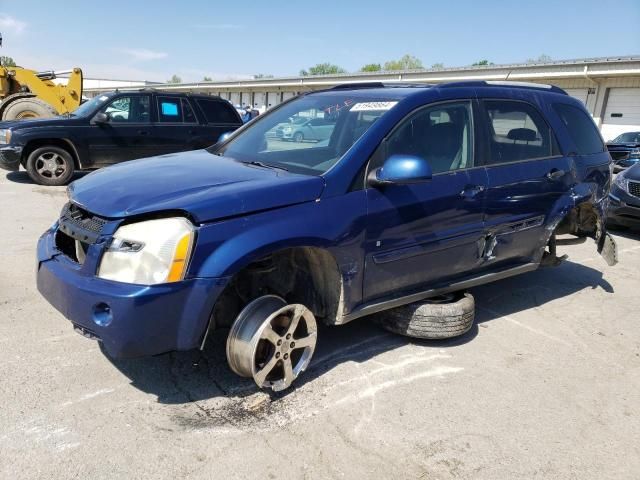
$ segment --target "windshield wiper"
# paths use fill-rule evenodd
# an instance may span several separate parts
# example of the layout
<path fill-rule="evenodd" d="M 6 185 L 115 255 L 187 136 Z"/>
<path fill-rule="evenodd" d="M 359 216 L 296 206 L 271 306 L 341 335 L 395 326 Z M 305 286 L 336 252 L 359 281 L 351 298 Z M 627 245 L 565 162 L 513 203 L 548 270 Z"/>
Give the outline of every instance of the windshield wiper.
<path fill-rule="evenodd" d="M 256 161 L 255 160 L 253 161 L 241 162 L 250 165 L 259 166 L 264 168 L 277 169 L 288 171 L 288 169 L 287 168 L 275 165 L 263 163 L 264 162 Z"/>

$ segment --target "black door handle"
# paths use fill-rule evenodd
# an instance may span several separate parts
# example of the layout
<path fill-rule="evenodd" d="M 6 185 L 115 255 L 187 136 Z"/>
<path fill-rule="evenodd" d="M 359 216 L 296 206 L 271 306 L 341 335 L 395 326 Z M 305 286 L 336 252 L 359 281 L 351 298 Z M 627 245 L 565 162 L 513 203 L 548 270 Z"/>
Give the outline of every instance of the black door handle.
<path fill-rule="evenodd" d="M 149 131 L 143 130 L 139 130 L 138 133 L 140 135 L 149 135 Z"/>
<path fill-rule="evenodd" d="M 196 131 L 194 130 L 189 130 L 188 133 L 190 135 L 195 135 L 196 133 Z"/>
<path fill-rule="evenodd" d="M 471 199 L 473 198 L 486 189 L 483 185 L 469 185 L 464 188 L 460 193 L 461 198 Z"/>
<path fill-rule="evenodd" d="M 554 168 L 546 174 L 546 177 L 550 180 L 557 180 L 564 176 L 566 172 L 563 170 Z"/>

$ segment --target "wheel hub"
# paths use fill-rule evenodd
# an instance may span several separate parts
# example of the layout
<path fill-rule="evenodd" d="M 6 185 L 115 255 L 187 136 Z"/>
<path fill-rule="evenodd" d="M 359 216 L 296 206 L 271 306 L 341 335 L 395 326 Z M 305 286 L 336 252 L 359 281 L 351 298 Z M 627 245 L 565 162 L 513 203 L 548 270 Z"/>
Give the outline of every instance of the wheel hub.
<path fill-rule="evenodd" d="M 270 388 L 276 391 L 286 389 L 307 367 L 315 349 L 317 334 L 317 327 L 315 318 L 309 309 L 300 304 L 288 304 L 281 298 L 274 295 L 266 295 L 253 301 L 243 309 L 233 324 L 227 340 L 227 359 L 232 370 L 241 376 L 252 377 L 260 388 Z"/>

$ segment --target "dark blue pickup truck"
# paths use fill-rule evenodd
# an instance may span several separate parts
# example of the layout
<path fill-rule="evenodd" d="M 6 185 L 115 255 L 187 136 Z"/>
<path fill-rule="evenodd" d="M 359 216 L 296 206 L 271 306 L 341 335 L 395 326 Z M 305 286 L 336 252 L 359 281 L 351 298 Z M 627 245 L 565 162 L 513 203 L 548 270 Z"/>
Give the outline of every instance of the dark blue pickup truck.
<path fill-rule="evenodd" d="M 288 387 L 310 362 L 318 335 L 316 320 L 335 326 L 366 316 L 379 317 L 387 329 L 408 335 L 439 339 L 465 333 L 473 321 L 473 298 L 463 292 L 470 287 L 561 263 L 563 257 L 556 256 L 557 235 L 591 237 L 608 264 L 616 263 L 616 247 L 604 224 L 611 180 L 610 158 L 601 136 L 583 105 L 555 86 L 515 83 L 467 82 L 432 86 L 405 86 L 374 84 L 347 85 L 299 96 L 258 117 L 209 149 L 168 155 L 121 164 L 95 172 L 69 185 L 69 200 L 56 223 L 41 236 L 37 248 L 39 292 L 85 336 L 101 341 L 106 352 L 113 357 L 129 357 L 202 347 L 208 336 L 227 335 L 227 361 L 234 372 L 254 379 L 258 386 L 278 390 Z M 290 142 L 278 137 L 275 131 L 300 118 L 319 119 L 333 127 L 326 140 Z"/>

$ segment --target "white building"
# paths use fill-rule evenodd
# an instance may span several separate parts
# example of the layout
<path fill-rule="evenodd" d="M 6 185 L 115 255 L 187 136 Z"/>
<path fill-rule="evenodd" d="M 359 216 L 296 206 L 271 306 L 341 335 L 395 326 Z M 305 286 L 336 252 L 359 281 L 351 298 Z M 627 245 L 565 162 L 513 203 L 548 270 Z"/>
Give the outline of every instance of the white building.
<path fill-rule="evenodd" d="M 625 131 L 640 130 L 640 56 L 630 56 L 560 61 L 536 64 L 497 65 L 409 71 L 343 74 L 337 75 L 275 78 L 237 81 L 205 82 L 182 84 L 154 84 L 154 88 L 173 91 L 206 93 L 222 97 L 237 105 L 251 105 L 255 108 L 264 111 L 301 92 L 326 88 L 342 83 L 355 82 L 373 82 L 436 83 L 473 80 L 505 80 L 535 82 L 552 84 L 564 89 L 571 95 L 583 101 L 607 140 L 611 139 Z M 140 88 L 140 82 L 135 85 L 111 85 L 106 83 L 95 86 L 85 82 L 85 93 L 88 97 L 113 88 Z"/>

